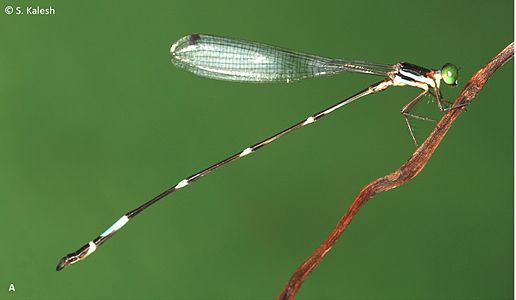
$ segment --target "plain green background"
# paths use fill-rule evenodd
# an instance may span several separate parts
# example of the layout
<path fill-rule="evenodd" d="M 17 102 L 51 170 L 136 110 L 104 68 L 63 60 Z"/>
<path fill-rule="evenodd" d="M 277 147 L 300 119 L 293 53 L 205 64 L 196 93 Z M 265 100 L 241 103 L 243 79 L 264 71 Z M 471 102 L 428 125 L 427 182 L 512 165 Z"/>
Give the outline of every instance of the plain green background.
<path fill-rule="evenodd" d="M 0 203 L 0 299 L 274 299 L 298 265 L 325 239 L 363 185 L 394 170 L 415 151 L 399 109 L 420 91 L 412 88 L 397 88 L 359 100 L 339 112 L 209 176 L 161 202 L 138 217 L 88 259 L 58 273 L 54 269 L 59 258 L 95 238 L 123 214 L 187 176 L 326 107 L 378 80 L 364 75 L 346 74 L 289 84 L 245 84 L 207 80 L 179 70 L 170 63 L 169 48 L 174 41 L 189 33 L 202 32 L 253 40 L 330 57 L 343 57 L 386 63 L 407 61 L 436 69 L 450 61 L 462 68 L 459 88 L 443 88 L 444 96 L 453 100 L 469 77 L 513 39 L 513 1 L 508 1 L 98 1 L 1 1 L 0 23 Z M 513 297 L 513 61 L 500 69 L 450 131 L 423 172 L 411 182 L 392 191 L 378 195 L 365 206 L 329 254 L 302 287 L 298 299 L 509 299 Z M 56 16 L 6 16 L 3 7 L 37 5 L 56 9 Z M 420 113 L 440 117 L 430 97 L 417 109 Z M 421 140 L 431 129 L 430 124 L 414 122 Z M 15 283 L 16 293 L 8 293 L 10 283 Z"/>

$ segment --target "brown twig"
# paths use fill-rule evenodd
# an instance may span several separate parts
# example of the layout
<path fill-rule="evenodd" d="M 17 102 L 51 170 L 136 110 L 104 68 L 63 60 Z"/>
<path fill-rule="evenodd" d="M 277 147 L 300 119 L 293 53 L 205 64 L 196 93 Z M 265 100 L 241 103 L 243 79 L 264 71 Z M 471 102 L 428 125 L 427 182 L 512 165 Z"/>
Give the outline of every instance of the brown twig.
<path fill-rule="evenodd" d="M 298 268 L 280 294 L 277 299 L 280 300 L 294 299 L 302 284 L 309 275 L 312 270 L 319 264 L 348 226 L 363 205 L 371 198 L 377 194 L 397 187 L 409 181 L 420 173 L 450 128 L 463 111 L 465 106 L 450 110 L 444 115 L 435 128 L 423 144 L 419 147 L 408 161 L 395 171 L 368 184 L 361 190 L 354 200 L 346 214 L 342 218 L 334 229 L 327 238 Z M 471 103 L 476 96 L 481 90 L 491 75 L 514 55 L 514 41 L 493 58 L 468 81 L 455 101 L 453 106 L 457 106 Z"/>

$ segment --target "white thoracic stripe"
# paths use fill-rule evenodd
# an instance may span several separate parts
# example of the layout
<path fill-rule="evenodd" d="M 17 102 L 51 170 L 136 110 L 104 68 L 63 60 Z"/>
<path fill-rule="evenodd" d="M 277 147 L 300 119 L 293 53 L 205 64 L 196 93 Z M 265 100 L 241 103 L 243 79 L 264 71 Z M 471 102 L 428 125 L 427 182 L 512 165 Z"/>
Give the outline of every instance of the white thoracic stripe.
<path fill-rule="evenodd" d="M 184 179 L 178 183 L 175 187 L 175 189 L 179 189 L 185 187 L 187 184 L 188 186 L 188 180 L 186 179 Z"/>
<path fill-rule="evenodd" d="M 400 68 L 399 73 L 402 75 L 406 77 L 408 77 L 418 81 L 421 81 L 422 76 L 419 76 L 411 73 L 409 72 L 405 72 L 402 68 L 401 70 Z"/>
<path fill-rule="evenodd" d="M 240 157 L 246 156 L 247 155 L 251 153 L 252 153 L 252 148 L 247 148 L 241 152 L 239 156 Z"/>
<path fill-rule="evenodd" d="M 129 218 L 125 215 L 124 215 L 103 233 L 99 236 L 103 237 L 107 236 L 113 232 L 118 230 L 126 224 L 129 220 Z"/>
<path fill-rule="evenodd" d="M 410 78 L 411 78 L 418 82 L 422 82 L 427 84 L 431 86 L 432 87 L 434 87 L 435 84 L 434 81 L 427 77 L 426 76 L 416 75 L 409 72 L 406 72 L 400 69 L 399 73 L 404 76 Z M 415 86 L 412 84 L 407 84 L 410 85 Z"/>
<path fill-rule="evenodd" d="M 425 83 L 418 81 L 412 81 L 404 79 L 403 78 L 399 76 L 395 76 L 393 81 L 393 85 L 396 86 L 404 86 L 406 85 L 420 88 L 424 90 L 427 90 L 429 87 L 429 85 Z"/>

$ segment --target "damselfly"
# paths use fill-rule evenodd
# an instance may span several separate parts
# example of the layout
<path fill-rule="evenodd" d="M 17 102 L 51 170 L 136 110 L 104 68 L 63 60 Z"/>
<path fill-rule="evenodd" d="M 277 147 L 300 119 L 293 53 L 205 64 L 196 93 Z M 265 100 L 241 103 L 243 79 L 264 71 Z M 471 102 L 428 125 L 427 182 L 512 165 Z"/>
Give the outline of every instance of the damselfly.
<path fill-rule="evenodd" d="M 282 82 L 287 83 L 303 79 L 335 74 L 347 71 L 385 77 L 384 79 L 341 101 L 271 136 L 180 181 L 176 184 L 123 216 L 99 236 L 76 251 L 65 256 L 60 260 L 56 268 L 58 271 L 87 257 L 125 225 L 131 219 L 164 197 L 194 182 L 215 170 L 233 161 L 248 155 L 299 128 L 315 122 L 338 109 L 364 96 L 382 91 L 392 86 L 412 86 L 424 90 L 400 110 L 405 117 L 412 139 L 417 143 L 408 117 L 426 120 L 430 119 L 412 114 L 411 111 L 421 98 L 430 92 L 436 99 L 440 111 L 446 110 L 440 89 L 441 80 L 448 85 L 457 85 L 458 69 L 453 64 L 447 63 L 439 70 L 432 70 L 405 62 L 392 65 L 380 64 L 344 59 L 331 59 L 258 43 L 202 34 L 192 34 L 179 39 L 171 48 L 172 62 L 177 66 L 198 75 L 214 79 L 245 82 Z"/>

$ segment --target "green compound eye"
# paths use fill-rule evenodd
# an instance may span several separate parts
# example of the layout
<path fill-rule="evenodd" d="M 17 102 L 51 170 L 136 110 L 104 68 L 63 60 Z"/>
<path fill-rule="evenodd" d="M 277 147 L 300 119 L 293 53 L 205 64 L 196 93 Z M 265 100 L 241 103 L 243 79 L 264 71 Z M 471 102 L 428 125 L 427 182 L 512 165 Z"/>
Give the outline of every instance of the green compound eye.
<path fill-rule="evenodd" d="M 458 68 L 454 65 L 450 63 L 448 63 L 443 66 L 441 71 L 442 75 L 442 78 L 445 83 L 449 85 L 457 85 L 458 75 Z"/>

